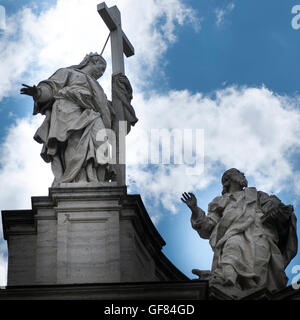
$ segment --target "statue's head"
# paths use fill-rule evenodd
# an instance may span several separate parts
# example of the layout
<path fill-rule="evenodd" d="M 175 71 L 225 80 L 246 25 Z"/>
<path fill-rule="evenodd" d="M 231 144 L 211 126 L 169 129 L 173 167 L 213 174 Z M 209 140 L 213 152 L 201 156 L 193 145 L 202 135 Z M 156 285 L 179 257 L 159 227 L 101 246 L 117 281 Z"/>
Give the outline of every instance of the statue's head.
<path fill-rule="evenodd" d="M 237 183 L 240 185 L 240 189 L 243 190 L 243 188 L 244 188 L 248 186 L 248 182 L 244 174 L 238 170 L 234 168 L 233 168 L 224 172 L 224 173 L 221 180 L 223 187 L 222 195 L 229 192 L 229 190 L 231 182 Z"/>
<path fill-rule="evenodd" d="M 100 55 L 97 53 L 91 53 L 86 55 L 80 64 L 78 65 L 71 66 L 71 68 L 82 69 L 89 67 L 88 68 L 92 74 L 91 74 L 94 78 L 98 79 L 102 76 L 106 69 L 107 64 L 105 59 Z"/>

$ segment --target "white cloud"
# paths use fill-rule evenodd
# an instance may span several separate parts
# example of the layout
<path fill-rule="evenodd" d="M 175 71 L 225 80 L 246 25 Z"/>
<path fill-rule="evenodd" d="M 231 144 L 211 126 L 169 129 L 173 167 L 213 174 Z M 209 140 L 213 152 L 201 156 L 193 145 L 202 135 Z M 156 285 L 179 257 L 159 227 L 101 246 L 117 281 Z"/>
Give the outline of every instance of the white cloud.
<path fill-rule="evenodd" d="M 34 132 L 38 127 L 41 122 L 41 117 L 37 117 L 32 119 L 19 119 L 15 125 L 9 129 L 8 134 L 4 142 L 0 147 L 0 178 L 1 184 L 0 203 L 0 207 L 6 210 L 10 209 L 27 208 L 31 208 L 31 196 L 36 195 L 47 195 L 48 189 L 51 185 L 53 179 L 50 167 L 40 159 L 41 144 L 36 143 L 33 139 Z"/>
<path fill-rule="evenodd" d="M 183 91 L 173 91 L 163 95 L 154 94 L 148 100 L 140 93 L 136 95 L 135 102 L 138 107 L 138 116 L 140 121 L 133 129 L 127 139 L 127 154 L 128 162 L 133 164 L 137 157 L 140 163 L 147 162 L 147 152 L 143 152 L 148 139 L 148 130 L 155 128 L 204 129 L 205 139 L 205 172 L 201 175 L 186 175 L 186 165 L 154 166 L 150 168 L 142 164 L 128 166 L 129 179 L 134 180 L 133 185 L 153 209 L 160 204 L 171 212 L 175 212 L 182 191 L 202 190 L 214 181 L 220 165 L 225 168 L 236 167 L 253 178 L 257 187 L 267 192 L 279 192 L 293 184 L 295 180 L 291 156 L 298 154 L 300 143 L 300 113 L 290 101 L 274 94 L 266 88 L 236 88 L 232 87 L 216 92 L 216 99 Z M 40 146 L 31 138 L 41 119 L 39 118 L 19 120 L 15 126 L 11 128 L 5 142 L 1 147 L 1 161 L 0 180 L 5 189 L 0 195 L 0 206 L 6 209 L 28 208 L 30 204 L 30 196 L 47 194 L 47 188 L 51 185 L 52 177 L 49 165 L 44 163 L 39 156 Z M 159 216 L 154 210 L 152 216 L 157 220 Z M 194 146 L 190 142 L 186 149 L 190 149 Z"/>
<path fill-rule="evenodd" d="M 253 178 L 257 187 L 265 191 L 277 192 L 296 183 L 293 173 L 294 169 L 290 158 L 299 152 L 300 136 L 300 117 L 297 99 L 291 100 L 277 95 L 265 88 L 245 88 L 231 87 L 215 92 L 216 99 L 200 94 L 192 94 L 188 91 L 173 91 L 162 94 L 152 93 L 149 99 L 144 89 L 151 73 L 160 71 L 166 50 L 176 39 L 175 26 L 190 22 L 197 29 L 196 14 L 177 0 L 158 1 L 154 0 L 140 1 L 124 0 L 120 1 L 108 1 L 109 6 L 117 3 L 123 17 L 123 27 L 136 49 L 136 57 L 126 60 L 126 68 L 135 90 L 134 103 L 139 121 L 128 137 L 128 161 L 138 156 L 141 161 L 147 159 L 144 152 L 147 131 L 154 128 L 205 129 L 205 172 L 199 176 L 186 176 L 185 166 L 158 166 L 150 169 L 142 165 L 132 165 L 128 167 L 128 173 L 146 202 L 146 206 L 154 221 L 159 221 L 160 213 L 155 210 L 159 204 L 171 212 L 176 212 L 181 192 L 202 190 L 213 183 L 219 184 L 219 179 L 216 175 L 220 168 L 237 167 Z M 100 51 L 107 35 L 107 30 L 96 10 L 97 1 L 71 0 L 59 0 L 56 6 L 38 15 L 27 9 L 8 19 L 6 37 L 0 45 L 0 97 L 15 93 L 21 81 L 34 83 L 47 77 L 58 68 L 79 62 L 88 51 Z M 10 129 L 0 149 L 1 156 L 0 179 L 2 189 L 0 195 L 0 207 L 6 209 L 30 208 L 30 196 L 45 195 L 52 181 L 52 176 L 49 165 L 44 163 L 40 157 L 40 146 L 31 138 L 41 121 L 39 117 L 18 120 Z M 106 92 L 110 90 L 110 70 L 101 82 Z M 220 14 L 219 18 L 221 23 L 225 13 Z M 157 28 L 157 21 L 165 21 Z M 18 36 L 14 36 L 14 30 L 18 30 Z M 0 268 L 6 267 L 0 261 Z M 187 148 L 193 147 L 191 142 Z M 109 50 L 104 55 L 109 56 Z"/>
<path fill-rule="evenodd" d="M 1 210 L 23 209 L 31 208 L 31 196 L 43 196 L 48 194 L 48 190 L 53 180 L 50 167 L 41 161 L 40 156 L 41 146 L 34 141 L 32 137 L 34 132 L 41 122 L 41 117 L 37 117 L 33 119 L 19 119 L 14 126 L 10 128 L 4 142 L 0 147 L 0 186 L 1 190 L 0 195 L 0 206 Z M 7 250 L 6 243 L 0 240 L 0 286 L 6 285 L 7 269 L 7 258 L 5 254 Z M 2 225 L 0 231 L 0 239 L 2 239 Z"/>
<path fill-rule="evenodd" d="M 0 99 L 18 94 L 21 83 L 33 84 L 48 77 L 58 68 L 79 63 L 87 52 L 100 52 L 108 34 L 108 30 L 96 10 L 97 0 L 58 0 L 55 6 L 48 8 L 37 14 L 30 8 L 24 8 L 12 16 L 7 16 L 7 27 L 1 39 L 0 46 Z M 196 31 L 201 27 L 194 11 L 183 4 L 178 0 L 166 0 L 162 2 L 155 0 L 140 1 L 132 0 L 119 1 L 106 1 L 108 7 L 117 4 L 122 13 L 123 28 L 136 50 L 135 57 L 126 61 L 126 67 L 127 73 L 136 91 L 148 84 L 150 73 L 162 71 L 158 64 L 163 63 L 163 58 L 168 46 L 176 41 L 175 26 L 190 23 Z M 41 117 L 16 120 L 16 124 L 10 128 L 4 142 L 0 147 L 0 178 L 1 184 L 0 205 L 1 209 L 19 209 L 30 208 L 30 200 L 32 195 L 46 195 L 52 180 L 50 166 L 44 163 L 39 156 L 40 146 L 32 138 L 36 129 L 41 122 Z M 100 81 L 109 97 L 111 71 L 108 67 L 105 77 Z M 6 269 L 6 259 L 1 256 L 0 267 L 0 277 Z M 110 57 L 109 45 L 104 54 L 105 57 Z M 0 284 L 5 284 L 4 279 L 0 278 Z"/>
<path fill-rule="evenodd" d="M 232 2 L 226 6 L 226 7 L 222 9 L 223 8 L 218 8 L 215 10 L 216 18 L 216 24 L 219 28 L 221 26 L 224 21 L 224 17 L 233 11 L 235 7 L 235 4 Z"/>
<path fill-rule="evenodd" d="M 58 0 L 55 6 L 37 15 L 30 8 L 26 8 L 7 18 L 7 28 L 0 44 L 0 99 L 11 94 L 17 94 L 21 81 L 33 83 L 50 76 L 57 68 L 79 63 L 87 52 L 96 51 L 100 52 L 109 32 L 96 9 L 99 0 Z M 195 29 L 199 29 L 199 22 L 194 11 L 182 4 L 180 0 L 166 0 L 162 2 L 155 0 L 140 1 L 132 0 L 123 0 L 121 1 L 107 1 L 108 7 L 117 4 L 122 13 L 123 28 L 135 47 L 136 53 L 134 59 L 128 59 L 128 75 L 132 78 L 136 78 L 136 85 L 142 85 L 150 74 L 154 70 L 166 51 L 169 44 L 176 41 L 175 26 L 190 23 Z M 106 88 L 109 88 L 110 78 L 108 71 L 105 77 Z M 110 57 L 109 45 L 103 56 Z"/>
<path fill-rule="evenodd" d="M 186 166 L 161 166 L 149 168 L 142 165 L 129 167 L 128 172 L 135 182 L 135 186 L 152 207 L 156 206 L 160 198 L 164 208 L 175 213 L 181 193 L 185 191 L 202 189 L 215 180 L 216 172 L 223 168 L 235 167 L 245 172 L 246 176 L 253 178 L 257 187 L 264 191 L 277 193 L 285 189 L 290 189 L 294 181 L 294 169 L 291 157 L 299 155 L 300 139 L 300 112 L 295 105 L 296 101 L 292 102 L 284 97 L 279 96 L 265 88 L 245 88 L 230 87 L 216 92 L 216 99 L 205 97 L 200 94 L 192 94 L 187 91 L 173 91 L 163 95 L 153 94 L 150 99 L 144 101 L 142 97 L 137 97 L 138 104 L 143 107 L 139 109 L 142 126 L 134 129 L 128 138 L 128 157 L 130 162 L 137 157 L 144 163 L 147 159 L 146 144 L 148 137 L 146 131 L 155 128 L 183 128 L 204 129 L 205 141 L 205 170 L 203 175 L 197 176 L 187 176 L 185 170 Z M 193 148 L 191 143 L 187 148 Z"/>
<path fill-rule="evenodd" d="M 20 83 L 36 83 L 52 74 L 57 68 L 80 62 L 86 53 L 92 51 L 100 51 L 109 31 L 96 10 L 97 0 L 85 1 L 87 0 L 59 0 L 55 6 L 37 15 L 29 8 L 24 8 L 13 16 L 8 17 L 7 30 L 0 44 L 0 100 L 4 95 L 18 94 Z M 122 14 L 123 28 L 134 45 L 136 50 L 136 54 L 133 60 L 127 59 L 128 73 L 136 92 L 144 85 L 141 83 L 147 82 L 150 72 L 157 69 L 169 45 L 176 40 L 175 26 L 190 23 L 196 30 L 200 27 L 194 11 L 184 5 L 178 0 L 167 0 L 162 3 L 156 0 L 150 0 L 143 2 L 132 0 L 107 1 L 108 7 L 117 4 Z M 11 128 L 2 147 L 2 167 L 0 171 L 1 183 L 7 186 L 6 191 L 0 197 L 1 207 L 8 209 L 12 206 L 16 209 L 24 206 L 28 207 L 29 197 L 37 192 L 45 192 L 46 187 L 50 185 L 50 171 L 49 166 L 42 162 L 38 154 L 40 146 L 33 141 L 32 137 L 40 119 L 21 119 Z M 108 94 L 110 90 L 110 69 L 100 82 Z M 107 47 L 106 56 L 110 55 Z"/>
<path fill-rule="evenodd" d="M 192 23 L 195 28 L 200 27 L 195 12 L 177 0 L 168 0 L 163 3 L 153 0 L 141 3 L 140 1 L 127 0 L 117 2 L 123 16 L 123 27 L 135 45 L 137 54 L 135 58 L 127 61 L 129 75 L 135 89 L 134 103 L 140 121 L 128 138 L 130 160 L 130 153 L 143 159 L 142 153 L 144 141 L 141 137 L 147 137 L 145 131 L 154 128 L 200 128 L 205 130 L 205 142 L 206 170 L 199 185 L 199 177 L 193 176 L 183 179 L 185 166 L 161 167 L 153 174 L 142 166 L 132 167 L 129 171 L 142 193 L 144 180 L 151 181 L 146 190 L 151 190 L 152 200 L 163 194 L 163 205 L 175 213 L 174 202 L 182 190 L 203 188 L 214 179 L 214 172 L 207 171 L 215 163 L 220 163 L 225 167 L 236 166 L 255 178 L 256 183 L 267 191 L 280 191 L 286 181 L 291 178 L 293 170 L 288 157 L 291 148 L 298 147 L 299 135 L 299 115 L 295 109 L 289 109 L 283 104 L 288 102 L 264 88 L 229 88 L 218 91 L 216 100 L 198 94 L 193 95 L 186 91 L 175 91 L 162 95 L 152 94 L 150 99 L 145 99 L 140 82 L 148 81 L 147 75 L 160 63 L 167 48 L 176 39 L 175 30 L 176 24 Z M 27 8 L 8 19 L 8 28 L 0 60 L 5 67 L 0 80 L 3 95 L 10 91 L 25 72 L 29 72 L 26 78 L 40 80 L 59 67 L 79 62 L 86 52 L 98 50 L 104 42 L 107 35 L 106 28 L 96 10 L 97 1 L 91 1 L 88 5 L 82 0 L 59 0 L 56 6 L 37 15 Z M 26 198 L 37 191 L 44 190 L 49 186 L 50 176 L 49 166 L 43 163 L 38 154 L 40 147 L 31 138 L 39 120 L 22 119 L 10 132 L 2 149 L 5 155 L 1 176 L 10 189 L 19 190 L 14 207 L 22 207 Z M 36 175 L 35 188 L 26 179 L 34 167 L 44 171 Z M 2 194 L 2 203 L 11 205 L 11 197 L 15 197 L 15 192 Z M 101 83 L 108 92 L 110 86 L 109 71 Z M 219 14 L 219 24 L 225 13 L 234 10 L 234 3 L 230 3 L 224 12 Z M 38 185 L 41 176 L 45 176 L 42 190 Z M 35 70 L 30 69 L 35 60 Z M 156 25 L 163 18 L 165 23 Z M 117 3 L 109 0 L 109 6 Z M 25 150 L 22 141 L 27 141 Z M 27 197 L 21 190 L 26 190 Z M 169 184 L 173 186 L 170 193 Z M 14 29 L 18 31 L 16 37 Z"/>

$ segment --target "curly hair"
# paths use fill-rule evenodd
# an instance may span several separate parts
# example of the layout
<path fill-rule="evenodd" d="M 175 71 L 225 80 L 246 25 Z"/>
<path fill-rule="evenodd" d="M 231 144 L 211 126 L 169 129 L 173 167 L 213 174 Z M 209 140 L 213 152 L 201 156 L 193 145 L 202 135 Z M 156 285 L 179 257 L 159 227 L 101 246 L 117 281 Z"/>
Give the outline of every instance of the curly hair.
<path fill-rule="evenodd" d="M 241 187 L 241 189 L 248 186 L 248 182 L 244 174 L 240 171 L 234 168 L 232 168 L 228 170 L 224 172 L 224 173 L 221 180 L 223 186 L 222 195 L 223 195 L 229 192 L 230 182 L 233 181 L 239 183 Z"/>

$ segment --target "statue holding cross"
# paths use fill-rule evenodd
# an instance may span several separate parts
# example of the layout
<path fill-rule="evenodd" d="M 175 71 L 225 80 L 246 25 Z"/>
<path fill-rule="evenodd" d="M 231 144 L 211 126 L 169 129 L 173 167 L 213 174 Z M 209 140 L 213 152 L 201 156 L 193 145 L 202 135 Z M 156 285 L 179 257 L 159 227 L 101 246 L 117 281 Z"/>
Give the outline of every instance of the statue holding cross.
<path fill-rule="evenodd" d="M 49 79 L 42 81 L 36 86 L 23 85 L 20 93 L 32 96 L 34 100 L 34 115 L 38 113 L 45 115 L 44 121 L 35 134 L 34 139 L 43 145 L 41 155 L 44 160 L 51 163 L 54 179 L 53 186 L 58 186 L 63 183 L 117 181 L 119 185 L 125 185 L 125 137 L 138 120 L 131 104 L 132 96 L 132 88 L 129 81 L 125 75 L 123 52 L 128 57 L 134 55 L 134 49 L 122 30 L 120 13 L 117 7 L 108 8 L 105 3 L 100 3 L 97 8 L 99 13 L 110 30 L 113 69 L 112 82 L 112 101 L 109 101 L 97 80 L 102 76 L 106 68 L 106 62 L 102 56 L 96 53 L 91 53 L 86 56 L 79 65 L 75 65 L 57 70 Z M 112 157 L 110 157 L 109 142 L 112 142 Z"/>

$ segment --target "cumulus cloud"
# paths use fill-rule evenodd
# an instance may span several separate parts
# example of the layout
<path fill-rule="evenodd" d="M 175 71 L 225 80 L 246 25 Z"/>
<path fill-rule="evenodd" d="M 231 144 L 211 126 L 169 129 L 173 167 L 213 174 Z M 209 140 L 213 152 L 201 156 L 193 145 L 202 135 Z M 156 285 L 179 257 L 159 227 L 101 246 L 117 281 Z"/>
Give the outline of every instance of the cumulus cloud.
<path fill-rule="evenodd" d="M 124 0 L 120 1 L 106 1 L 109 6 L 117 4 L 123 15 L 123 28 L 136 48 L 136 57 L 126 61 L 126 70 L 135 90 L 133 102 L 140 120 L 130 133 L 127 140 L 128 176 L 131 190 L 140 192 L 154 221 L 159 221 L 160 214 L 155 208 L 161 206 L 168 211 L 175 213 L 182 191 L 202 190 L 216 181 L 216 173 L 225 168 L 236 167 L 253 178 L 258 188 L 267 191 L 279 192 L 284 188 L 297 184 L 296 192 L 300 188 L 295 179 L 292 157 L 299 153 L 300 126 L 299 100 L 280 96 L 265 88 L 232 87 L 219 90 L 212 96 L 205 96 L 200 93 L 193 94 L 188 91 L 172 91 L 162 94 L 145 92 L 145 83 L 151 83 L 149 75 L 162 69 L 163 59 L 167 49 L 176 39 L 176 26 L 190 23 L 197 31 L 200 25 L 193 10 L 185 6 L 178 0 L 168 0 L 164 1 L 150 0 L 145 1 Z M 17 91 L 17 87 L 21 81 L 33 83 L 47 77 L 59 67 L 78 63 L 88 51 L 100 51 L 109 32 L 96 11 L 97 1 L 75 0 L 59 0 L 55 6 L 37 15 L 28 7 L 7 20 L 8 30 L 0 47 L 0 99 Z M 30 207 L 30 196 L 45 195 L 52 181 L 50 166 L 42 161 L 39 155 L 40 147 L 32 138 L 34 132 L 41 122 L 41 117 L 17 119 L 14 126 L 10 128 L 0 148 L 0 177 L 1 185 L 6 187 L 0 192 L 0 208 L 17 209 Z M 204 129 L 204 172 L 197 175 L 187 175 L 185 170 L 192 165 L 149 165 L 149 155 L 146 143 L 149 139 L 150 129 Z M 106 93 L 110 90 L 110 70 L 101 81 Z M 184 143 L 188 151 L 193 150 L 193 139 Z M 222 23 L 225 12 L 217 15 L 217 22 Z M 6 269 L 0 258 L 0 268 Z M 234 3 L 226 9 L 234 10 Z M 109 57 L 109 49 L 104 54 Z"/>
<path fill-rule="evenodd" d="M 17 93 L 21 82 L 35 83 L 51 75 L 57 68 L 80 62 L 87 51 L 95 51 L 102 47 L 109 31 L 95 9 L 99 1 L 73 0 L 58 0 L 56 5 L 38 14 L 29 8 L 24 8 L 12 16 L 8 17 L 7 30 L 0 44 L 0 101 L 3 96 Z M 162 3 L 156 0 L 150 0 L 145 3 L 132 0 L 120 1 L 107 1 L 108 7 L 117 4 L 123 16 L 123 28 L 136 48 L 136 55 L 132 64 L 128 58 L 128 73 L 135 90 L 139 91 L 141 80 L 146 81 L 151 71 L 159 65 L 168 46 L 176 40 L 175 25 L 191 24 L 197 31 L 200 25 L 195 12 L 177 0 L 168 0 Z M 6 183 L 6 190 L 15 190 L 3 194 L 1 200 L 2 207 L 8 208 L 13 204 L 16 209 L 22 207 L 24 199 L 31 193 L 45 189 L 50 180 L 49 167 L 43 163 L 38 155 L 40 146 L 35 143 L 31 138 L 41 119 L 36 119 L 21 119 L 10 129 L 5 141 L 1 148 L 2 156 L 1 181 Z M 110 91 L 110 71 L 108 70 L 104 78 L 100 81 L 106 92 Z M 33 177 L 35 184 L 28 180 L 28 176 L 32 176 L 33 171 Z M 46 177 L 39 183 L 35 178 Z M 107 56 L 111 55 L 107 49 Z M 12 196 L 15 200 L 11 201 Z"/>
<path fill-rule="evenodd" d="M 187 91 L 173 91 L 163 95 L 154 94 L 147 100 L 142 93 L 137 94 L 136 100 L 139 104 L 139 122 L 127 138 L 128 177 L 129 189 L 141 193 L 153 221 L 158 222 L 162 214 L 156 209 L 161 206 L 170 212 L 176 213 L 182 192 L 192 190 L 196 192 L 205 188 L 213 183 L 219 183 L 216 179 L 216 173 L 221 168 L 237 167 L 253 178 L 258 188 L 268 192 L 279 192 L 297 181 L 291 158 L 299 152 L 300 140 L 300 114 L 297 101 L 278 96 L 266 88 L 244 88 L 232 87 L 215 92 L 214 98 L 200 94 L 192 94 Z M 45 195 L 53 179 L 48 165 L 43 163 L 39 156 L 40 147 L 31 137 L 41 121 L 40 117 L 32 119 L 20 119 L 9 131 L 4 143 L 1 147 L 1 160 L 0 181 L 5 188 L 0 195 L 0 207 L 7 209 L 26 208 L 30 207 L 30 196 L 35 195 Z M 149 154 L 145 145 L 152 128 L 204 129 L 205 142 L 205 171 L 199 175 L 186 175 L 187 165 L 146 165 L 149 161 Z M 1 258 L 5 264 L 0 265 L 2 269 L 6 270 L 5 258 Z M 194 144 L 188 143 L 186 148 L 191 149 Z M 299 187 L 294 192 L 299 192 Z"/>
<path fill-rule="evenodd" d="M 216 24 L 219 28 L 221 26 L 224 21 L 225 16 L 227 15 L 234 10 L 235 6 L 236 5 L 232 2 L 231 2 L 224 8 L 218 8 L 215 10 L 216 18 Z"/>
<path fill-rule="evenodd" d="M 58 0 L 56 5 L 37 14 L 31 8 L 26 7 L 11 16 L 7 16 L 7 27 L 0 44 L 0 100 L 4 97 L 17 92 L 22 78 L 23 82 L 35 83 L 39 80 L 50 76 L 57 68 L 79 63 L 87 52 L 94 51 L 100 52 L 109 32 L 96 9 L 99 0 Z M 196 31 L 201 26 L 194 11 L 183 4 L 178 0 L 167 0 L 163 2 L 155 0 L 140 1 L 130 0 L 114 1 L 110 0 L 106 2 L 108 6 L 118 5 L 123 17 L 123 29 L 128 35 L 136 50 L 134 62 L 128 58 L 128 75 L 136 80 L 136 85 L 142 85 L 146 79 L 162 59 L 170 43 L 176 41 L 175 29 L 176 25 L 182 25 L 188 22 Z M 110 83 L 110 73 L 107 72 L 103 82 L 105 88 L 109 89 Z M 104 54 L 109 60 L 110 54 L 108 47 Z"/>
<path fill-rule="evenodd" d="M 101 51 L 109 31 L 96 10 L 97 0 L 58 0 L 54 5 L 50 3 L 48 7 L 38 13 L 30 7 L 24 7 L 13 15 L 7 17 L 7 25 L 0 42 L 0 101 L 4 98 L 18 94 L 21 83 L 34 84 L 48 77 L 58 68 L 79 63 L 87 52 Z M 134 59 L 127 59 L 126 66 L 127 73 L 136 91 L 148 84 L 151 73 L 161 71 L 160 65 L 169 46 L 176 41 L 175 27 L 185 24 L 190 24 L 195 31 L 199 30 L 200 24 L 195 12 L 178 0 L 167 0 L 163 2 L 152 0 L 143 1 L 129 0 L 115 1 L 109 0 L 105 2 L 110 6 L 117 5 L 122 13 L 123 28 L 135 48 L 136 52 Z M 33 141 L 32 137 L 42 118 L 33 118 L 17 119 L 15 125 L 10 128 L 4 142 L 0 147 L 1 158 L 0 169 L 0 180 L 2 185 L 0 199 L 0 207 L 7 209 L 30 208 L 30 196 L 35 195 L 45 195 L 52 180 L 51 168 L 39 158 L 40 145 Z M 100 82 L 109 96 L 111 81 L 110 76 L 111 72 L 109 68 Z M 110 53 L 109 45 L 104 54 L 110 67 Z M 1 271 L 6 269 L 4 257 L 0 262 Z M 0 282 L 3 286 L 3 278 Z"/>
<path fill-rule="evenodd" d="M 33 133 L 41 123 L 41 117 L 37 117 L 33 119 L 28 118 L 22 119 L 18 119 L 14 126 L 10 127 L 4 142 L 0 147 L 0 180 L 1 184 L 0 201 L 0 209 L 5 210 L 20 209 L 31 208 L 31 196 L 36 195 L 44 196 L 48 194 L 48 189 L 53 179 L 51 171 L 49 166 L 42 162 L 39 155 L 42 147 L 32 139 Z M 7 250 L 6 243 L 0 240 L 0 285 L 6 285 L 7 267 L 7 258 L 6 254 Z M 0 238 L 2 239 L 3 235 L 1 226 L 0 231 Z"/>
<path fill-rule="evenodd" d="M 128 171 L 139 191 L 150 204 L 157 205 L 156 201 L 161 199 L 161 203 L 167 210 L 175 212 L 181 192 L 188 190 L 201 190 L 214 181 L 218 171 L 226 168 L 237 167 L 247 175 L 253 178 L 257 187 L 264 191 L 277 193 L 285 189 L 289 190 L 294 183 L 295 179 L 293 163 L 291 159 L 299 154 L 300 140 L 300 112 L 298 106 L 300 101 L 292 101 L 276 94 L 266 88 L 231 87 L 215 92 L 215 98 L 199 94 L 192 94 L 187 91 L 172 91 L 165 95 L 153 95 L 147 100 L 138 99 L 139 103 L 145 107 L 141 108 L 139 117 L 143 123 L 143 128 L 136 128 L 128 138 L 128 158 L 138 158 L 142 165 L 130 166 Z M 204 129 L 204 172 L 199 175 L 186 175 L 187 165 L 153 166 L 149 169 L 145 164 L 149 159 L 149 153 L 146 145 L 152 128 Z M 194 144 L 190 142 L 184 146 L 191 150 Z"/>
<path fill-rule="evenodd" d="M 300 140 L 300 113 L 295 104 L 284 97 L 279 96 L 265 88 L 245 88 L 231 87 L 216 92 L 214 98 L 200 94 L 192 94 L 187 91 L 172 91 L 164 95 L 154 94 L 147 100 L 141 92 L 134 98 L 139 106 L 138 111 L 139 122 L 127 138 L 127 156 L 129 181 L 133 182 L 133 189 L 141 193 L 145 200 L 155 206 L 161 205 L 171 212 L 176 212 L 176 204 L 182 191 L 204 189 L 216 179 L 216 172 L 222 168 L 237 167 L 247 175 L 253 177 L 257 187 L 267 192 L 279 192 L 293 184 L 295 179 L 292 157 L 299 152 Z M 28 207 L 30 195 L 45 194 L 52 181 L 50 167 L 39 158 L 40 146 L 32 138 L 34 132 L 42 120 L 38 117 L 33 119 L 21 119 L 11 128 L 1 149 L 1 163 L 0 178 L 6 187 L 0 196 L 1 206 L 6 209 Z M 176 128 L 183 133 L 185 129 L 204 130 L 204 172 L 194 175 L 188 175 L 186 169 L 194 166 L 194 164 L 152 164 L 149 152 L 151 130 L 159 128 L 170 129 Z M 190 153 L 195 146 L 192 140 L 184 140 L 184 148 Z"/>
<path fill-rule="evenodd" d="M 0 148 L 0 178 L 1 184 L 0 203 L 0 207 L 6 209 L 31 208 L 31 195 L 44 195 L 48 193 L 48 189 L 52 182 L 52 175 L 50 167 L 40 159 L 41 145 L 37 144 L 33 139 L 34 132 L 41 123 L 42 117 L 37 117 L 32 119 L 26 118 L 17 120 L 16 124 L 9 129 L 8 134 Z"/>

